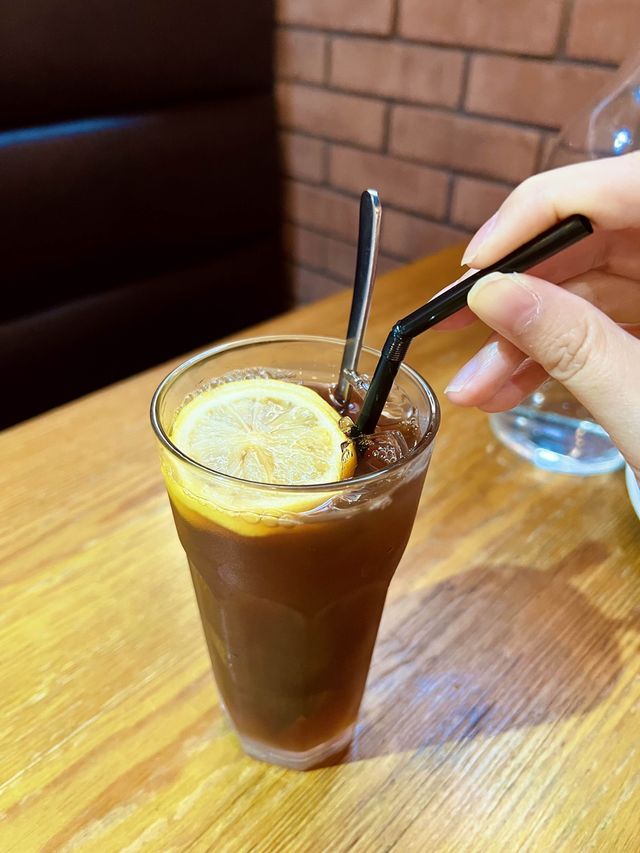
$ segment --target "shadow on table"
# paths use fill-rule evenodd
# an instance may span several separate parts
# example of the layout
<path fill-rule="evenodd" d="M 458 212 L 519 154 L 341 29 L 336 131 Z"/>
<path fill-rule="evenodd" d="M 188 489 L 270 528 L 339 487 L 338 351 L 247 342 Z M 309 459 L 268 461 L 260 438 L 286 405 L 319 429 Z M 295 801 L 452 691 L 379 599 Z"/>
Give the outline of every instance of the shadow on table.
<path fill-rule="evenodd" d="M 488 735 L 584 713 L 602 701 L 610 692 L 620 674 L 621 664 L 616 633 L 625 623 L 605 617 L 570 581 L 601 563 L 608 553 L 600 543 L 590 542 L 573 551 L 566 559 L 545 571 L 517 565 L 477 566 L 420 593 L 413 593 L 390 602 L 381 631 L 356 738 L 344 762 Z"/>

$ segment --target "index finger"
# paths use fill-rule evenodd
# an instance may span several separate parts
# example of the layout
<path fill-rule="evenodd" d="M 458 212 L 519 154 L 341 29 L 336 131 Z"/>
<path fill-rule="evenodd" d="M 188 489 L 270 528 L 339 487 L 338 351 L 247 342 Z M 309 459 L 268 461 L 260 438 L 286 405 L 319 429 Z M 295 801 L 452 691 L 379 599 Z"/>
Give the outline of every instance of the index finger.
<path fill-rule="evenodd" d="M 640 150 L 625 155 L 571 165 L 532 176 L 517 187 L 499 208 L 492 227 L 480 243 L 474 236 L 465 253 L 465 262 L 479 268 L 486 267 L 557 222 L 574 213 L 586 214 L 597 229 L 617 230 L 640 225 Z"/>

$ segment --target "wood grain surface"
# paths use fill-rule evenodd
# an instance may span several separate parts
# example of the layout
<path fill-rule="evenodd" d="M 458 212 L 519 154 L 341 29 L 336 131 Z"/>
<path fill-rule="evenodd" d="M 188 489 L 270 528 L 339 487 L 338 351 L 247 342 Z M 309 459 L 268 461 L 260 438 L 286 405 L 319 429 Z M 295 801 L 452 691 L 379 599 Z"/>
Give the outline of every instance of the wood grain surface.
<path fill-rule="evenodd" d="M 245 758 L 219 707 L 184 555 L 175 535 L 148 420 L 148 403 L 165 365 L 2 434 L 0 613 L 0 851 L 11 851 L 406 851 L 640 851 L 640 525 L 630 509 L 621 474 L 583 480 L 543 473 L 522 462 L 495 441 L 482 412 L 457 410 L 444 399 L 442 427 L 410 544 L 390 589 L 355 741 L 343 764 L 300 774 Z M 387 276 L 378 286 L 367 342 L 380 345 L 391 323 L 456 274 L 459 252 L 448 251 Z M 462 333 L 429 333 L 413 344 L 408 361 L 421 371 L 439 392 L 484 335 L 478 328 Z M 347 295 L 341 294 L 258 327 L 260 332 L 342 334 L 347 314 Z"/>

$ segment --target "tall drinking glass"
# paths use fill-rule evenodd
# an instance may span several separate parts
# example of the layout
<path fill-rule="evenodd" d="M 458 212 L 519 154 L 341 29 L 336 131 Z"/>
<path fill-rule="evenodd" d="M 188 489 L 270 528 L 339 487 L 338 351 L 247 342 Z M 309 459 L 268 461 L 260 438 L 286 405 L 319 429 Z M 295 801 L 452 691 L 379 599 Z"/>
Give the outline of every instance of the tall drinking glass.
<path fill-rule="evenodd" d="M 403 365 L 384 417 L 386 425 L 412 431 L 414 446 L 402 457 L 362 473 L 360 467 L 353 478 L 328 484 L 293 487 L 245 481 L 210 470 L 187 457 L 171 440 L 171 426 L 181 406 L 200 391 L 217 383 L 257 375 L 305 384 L 328 395 L 338 379 L 344 342 L 327 338 L 273 337 L 224 344 L 184 362 L 161 383 L 152 400 L 152 423 L 160 446 L 161 466 L 181 542 L 187 555 L 210 657 L 221 700 L 246 752 L 259 759 L 305 770 L 344 749 L 352 737 L 387 591 L 410 534 L 439 423 L 439 405 L 431 389 L 415 370 Z M 359 367 L 370 375 L 380 353 L 364 348 Z"/>

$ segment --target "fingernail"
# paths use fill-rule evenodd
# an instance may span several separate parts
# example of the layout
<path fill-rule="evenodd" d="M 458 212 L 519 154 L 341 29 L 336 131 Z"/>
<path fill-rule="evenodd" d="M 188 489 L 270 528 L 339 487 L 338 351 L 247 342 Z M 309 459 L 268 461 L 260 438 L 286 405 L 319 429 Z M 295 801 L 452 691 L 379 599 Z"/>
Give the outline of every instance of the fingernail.
<path fill-rule="evenodd" d="M 505 333 L 519 333 L 538 313 L 540 309 L 539 297 L 529 286 L 524 278 L 516 273 L 509 274 L 493 273 L 483 278 L 474 285 L 468 296 L 468 305 L 477 316 L 497 331 Z"/>
<path fill-rule="evenodd" d="M 460 392 L 474 379 L 492 365 L 499 353 L 499 343 L 496 341 L 485 346 L 468 362 L 460 370 L 449 383 L 445 389 L 445 394 Z"/>
<path fill-rule="evenodd" d="M 471 240 L 466 249 L 462 257 L 461 266 L 465 265 L 470 266 L 489 236 L 494 230 L 497 222 L 498 210 L 493 216 L 484 223 Z"/>

